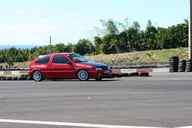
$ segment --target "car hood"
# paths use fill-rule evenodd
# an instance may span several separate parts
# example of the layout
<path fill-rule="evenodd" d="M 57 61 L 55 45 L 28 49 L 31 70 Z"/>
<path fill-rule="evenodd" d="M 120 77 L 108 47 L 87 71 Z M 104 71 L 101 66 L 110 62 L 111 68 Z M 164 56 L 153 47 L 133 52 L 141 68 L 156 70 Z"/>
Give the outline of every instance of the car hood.
<path fill-rule="evenodd" d="M 108 68 L 108 66 L 106 64 L 100 63 L 93 61 L 88 61 L 84 62 L 80 62 L 81 64 L 85 64 L 95 66 L 97 68 L 102 68 L 103 70 L 107 70 Z"/>

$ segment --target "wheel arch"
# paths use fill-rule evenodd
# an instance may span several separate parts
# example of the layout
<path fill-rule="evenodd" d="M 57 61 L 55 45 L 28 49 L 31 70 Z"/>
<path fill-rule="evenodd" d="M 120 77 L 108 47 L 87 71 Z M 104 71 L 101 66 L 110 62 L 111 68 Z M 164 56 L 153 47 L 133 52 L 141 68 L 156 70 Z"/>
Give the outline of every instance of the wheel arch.
<path fill-rule="evenodd" d="M 30 77 L 32 78 L 33 73 L 37 71 L 39 71 L 42 75 L 43 79 L 47 77 L 46 76 L 44 72 L 40 69 L 35 69 L 31 72 L 31 76 Z"/>
<path fill-rule="evenodd" d="M 77 79 L 78 77 L 78 75 L 79 71 L 83 70 L 87 72 L 88 76 L 88 79 L 90 79 L 90 74 L 88 70 L 89 69 L 82 68 L 77 70 L 76 71 L 75 75 Z"/>
<path fill-rule="evenodd" d="M 75 75 L 77 76 L 77 74 L 80 70 L 84 70 L 87 71 L 87 72 L 89 76 L 89 72 L 88 69 L 84 68 L 80 68 L 75 71 Z"/>

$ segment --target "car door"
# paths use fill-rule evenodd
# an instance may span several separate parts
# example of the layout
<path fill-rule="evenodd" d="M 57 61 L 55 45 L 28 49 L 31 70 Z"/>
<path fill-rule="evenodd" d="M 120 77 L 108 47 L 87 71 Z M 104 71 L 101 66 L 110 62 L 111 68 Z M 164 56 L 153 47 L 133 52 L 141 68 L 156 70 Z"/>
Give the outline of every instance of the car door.
<path fill-rule="evenodd" d="M 63 54 L 57 54 L 53 56 L 52 61 L 48 67 L 49 69 L 49 77 L 52 78 L 74 78 L 75 74 L 75 71 L 72 64 L 70 62 Z"/>

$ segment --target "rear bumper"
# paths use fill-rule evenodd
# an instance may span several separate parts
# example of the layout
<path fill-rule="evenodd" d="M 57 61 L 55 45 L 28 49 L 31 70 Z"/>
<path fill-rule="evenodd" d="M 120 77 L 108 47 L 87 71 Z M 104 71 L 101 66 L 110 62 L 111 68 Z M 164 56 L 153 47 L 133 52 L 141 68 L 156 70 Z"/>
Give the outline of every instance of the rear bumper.
<path fill-rule="evenodd" d="M 32 77 L 32 70 L 28 69 L 28 74 L 31 79 Z"/>

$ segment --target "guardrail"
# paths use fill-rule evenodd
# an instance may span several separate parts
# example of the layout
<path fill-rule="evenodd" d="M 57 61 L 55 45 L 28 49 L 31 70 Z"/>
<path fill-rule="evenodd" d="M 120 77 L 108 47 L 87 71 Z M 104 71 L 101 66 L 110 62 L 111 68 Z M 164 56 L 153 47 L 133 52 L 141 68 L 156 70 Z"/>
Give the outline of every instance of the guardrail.
<path fill-rule="evenodd" d="M 7 69 L 0 69 L 0 80 L 29 80 L 28 71 L 28 69 L 26 68 L 9 68 Z"/>
<path fill-rule="evenodd" d="M 0 71 L 28 71 L 30 69 L 26 68 L 0 68 Z"/>

